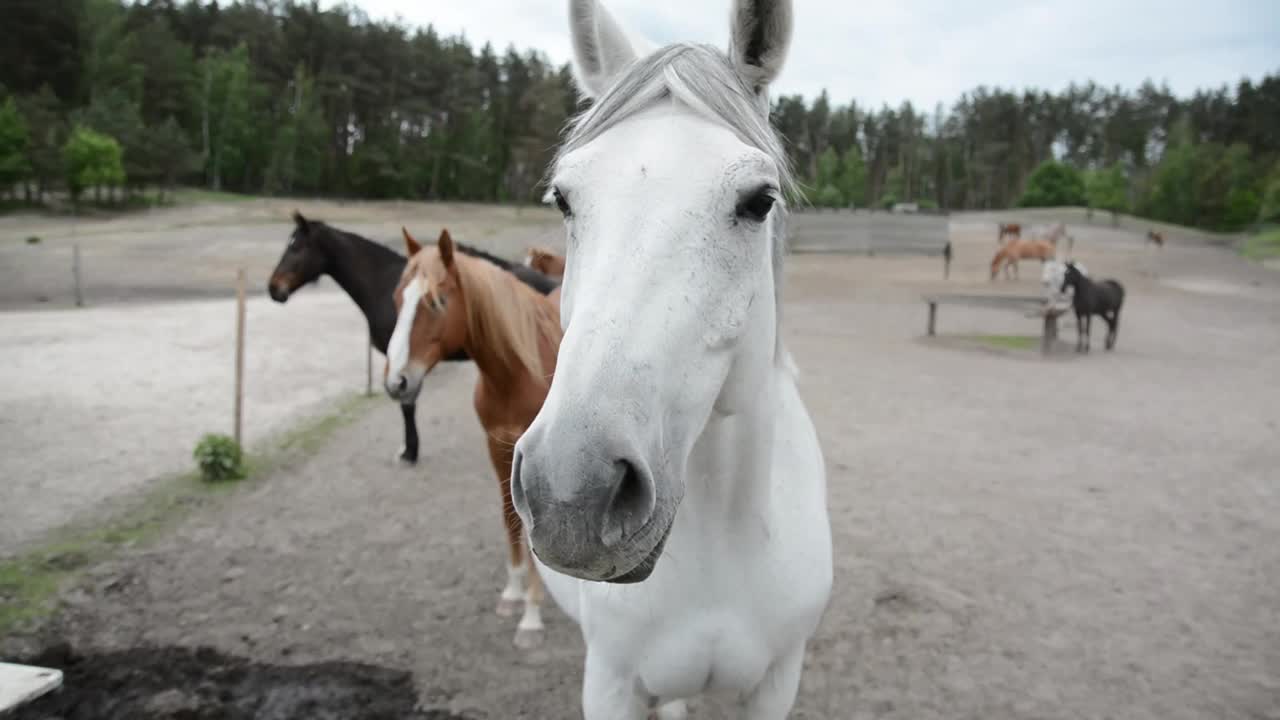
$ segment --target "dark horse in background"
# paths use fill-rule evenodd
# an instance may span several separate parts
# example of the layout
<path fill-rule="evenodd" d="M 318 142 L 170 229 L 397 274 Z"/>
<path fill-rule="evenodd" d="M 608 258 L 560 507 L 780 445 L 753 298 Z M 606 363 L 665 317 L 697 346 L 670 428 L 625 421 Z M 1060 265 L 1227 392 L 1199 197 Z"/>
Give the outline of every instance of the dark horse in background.
<path fill-rule="evenodd" d="M 1119 316 L 1125 295 L 1124 287 L 1115 280 L 1108 279 L 1095 282 L 1083 274 L 1074 262 L 1067 262 L 1061 290 L 1065 294 L 1067 287 L 1073 288 L 1073 307 L 1077 321 L 1077 352 L 1089 352 L 1090 342 L 1091 316 L 1100 315 L 1108 325 L 1108 331 L 1105 343 L 1106 350 L 1112 350 L 1116 343 Z"/>
<path fill-rule="evenodd" d="M 407 261 L 405 257 L 383 245 L 353 233 L 343 231 L 316 220 L 309 220 L 294 212 L 295 229 L 283 254 L 268 283 L 268 292 L 274 301 L 284 303 L 300 287 L 327 273 L 345 290 L 366 317 L 371 344 L 385 355 L 396 323 L 397 314 L 392 295 L 399 281 Z M 511 273 L 540 294 L 547 295 L 559 286 L 559 282 L 523 265 L 515 264 L 459 242 L 455 247 L 459 252 L 491 263 Z M 401 403 L 405 432 L 405 446 L 399 458 L 408 463 L 417 463 L 419 441 L 415 418 L 416 397 Z M 464 351 L 458 351 L 445 360 L 458 362 L 470 359 Z"/>

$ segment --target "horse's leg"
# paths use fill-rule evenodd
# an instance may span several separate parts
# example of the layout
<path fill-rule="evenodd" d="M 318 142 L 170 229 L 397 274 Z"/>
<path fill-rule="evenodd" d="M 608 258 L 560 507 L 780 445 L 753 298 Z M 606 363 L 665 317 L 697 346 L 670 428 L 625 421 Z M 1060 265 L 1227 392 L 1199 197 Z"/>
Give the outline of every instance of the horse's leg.
<path fill-rule="evenodd" d="M 510 492 L 510 482 L 512 458 L 512 449 L 489 431 L 487 439 L 490 456 L 497 477 L 503 504 L 503 515 L 504 525 L 507 535 L 509 555 L 507 583 L 501 594 L 497 608 L 497 614 L 504 617 L 512 616 L 524 598 L 524 582 L 527 572 L 523 559 L 522 536 L 523 532 L 521 522 L 515 511 Z"/>
<path fill-rule="evenodd" d="M 1092 314 L 1086 314 L 1085 319 L 1085 342 L 1084 351 L 1086 354 L 1090 352 L 1091 348 L 1091 332 Z"/>
<path fill-rule="evenodd" d="M 744 699 L 742 712 L 739 716 L 745 720 L 785 720 L 795 701 L 801 676 L 804 654 L 803 644 L 800 648 L 777 660 L 757 686 Z"/>
<path fill-rule="evenodd" d="M 1083 352 L 1083 348 L 1085 328 L 1085 323 L 1080 312 L 1076 311 L 1076 316 L 1077 342 L 1076 349 L 1077 353 Z"/>
<path fill-rule="evenodd" d="M 584 669 L 582 697 L 583 720 L 645 720 L 649 715 L 649 708 L 645 698 L 638 693 L 635 679 L 618 673 L 588 649 Z"/>
<path fill-rule="evenodd" d="M 1117 339 L 1118 331 L 1118 322 L 1119 310 L 1113 310 L 1108 323 L 1108 333 L 1106 345 L 1106 350 L 1113 350 Z"/>
<path fill-rule="evenodd" d="M 419 438 L 416 426 L 416 403 L 400 404 L 404 423 L 404 445 L 399 455 L 399 460 L 409 464 L 417 464 L 419 449 Z"/>
<path fill-rule="evenodd" d="M 542 581 L 530 549 L 526 547 L 524 554 L 527 562 L 528 588 L 525 598 L 524 613 L 517 627 L 514 643 L 519 649 L 534 649 L 541 644 L 544 634 L 544 628 L 541 612 L 545 594 Z"/>

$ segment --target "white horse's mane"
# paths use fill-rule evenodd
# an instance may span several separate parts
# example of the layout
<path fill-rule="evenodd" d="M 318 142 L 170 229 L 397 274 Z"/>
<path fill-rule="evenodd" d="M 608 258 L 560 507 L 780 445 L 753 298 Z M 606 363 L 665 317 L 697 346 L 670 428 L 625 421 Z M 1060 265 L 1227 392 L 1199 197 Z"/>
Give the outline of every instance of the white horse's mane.
<path fill-rule="evenodd" d="M 785 365 L 781 336 L 783 261 L 786 249 L 787 215 L 786 198 L 801 195 L 793 167 L 780 137 L 770 125 L 768 95 L 753 90 L 727 55 L 713 46 L 695 43 L 678 43 L 661 48 L 635 61 L 621 73 L 614 84 L 587 109 L 571 120 L 565 131 L 565 138 L 550 167 L 552 174 L 566 155 L 584 146 L 624 121 L 664 101 L 679 103 L 707 119 L 727 127 L 744 143 L 762 152 L 772 160 L 778 172 L 782 194 L 772 214 L 772 258 L 778 326 L 776 361 Z"/>

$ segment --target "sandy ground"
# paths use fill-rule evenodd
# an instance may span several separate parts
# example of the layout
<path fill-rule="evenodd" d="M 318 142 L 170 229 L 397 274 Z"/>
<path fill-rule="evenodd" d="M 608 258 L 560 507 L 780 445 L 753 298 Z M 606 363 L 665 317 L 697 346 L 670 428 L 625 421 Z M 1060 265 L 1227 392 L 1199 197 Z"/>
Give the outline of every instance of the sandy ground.
<path fill-rule="evenodd" d="M 191 451 L 205 432 L 231 433 L 233 424 L 235 307 L 233 301 L 192 301 L 152 305 L 103 307 L 74 311 L 24 311 L 0 313 L 0 353 L 5 361 L 0 380 L 0 476 L 5 478 L 0 504 L 0 554 L 95 509 L 100 503 L 140 488 L 153 478 L 192 467 Z M 248 448 L 323 408 L 337 395 L 365 389 L 367 329 L 359 310 L 331 284 L 328 291 L 309 293 L 285 308 L 260 297 L 247 302 L 243 440 Z"/>
<path fill-rule="evenodd" d="M 1180 242 L 1156 252 L 1132 235 L 1076 229 L 1078 255 L 1096 276 L 1119 277 L 1129 289 L 1117 351 L 1084 357 L 982 350 L 947 338 L 925 342 L 922 290 L 990 288 L 983 271 L 995 244 L 984 218 L 953 224 L 958 263 L 944 286 L 938 260 L 798 256 L 791 258 L 785 330 L 826 455 L 837 557 L 835 596 L 811 647 L 795 718 L 1078 718 L 1272 720 L 1280 717 L 1280 396 L 1273 373 L 1280 348 L 1280 278 L 1215 248 Z M 547 645 L 527 654 L 510 647 L 514 624 L 492 614 L 503 573 L 503 545 L 495 484 L 469 403 L 474 367 L 442 366 L 421 399 L 422 464 L 410 471 L 392 463 L 400 428 L 395 412 L 371 411 L 310 458 L 184 522 L 171 534 L 91 572 L 84 586 L 68 592 L 63 614 L 36 638 L 10 638 L 6 646 L 22 650 L 54 636 L 90 648 L 207 645 L 262 662 L 361 661 L 413 672 L 423 703 L 481 718 L 577 718 L 582 642 L 564 616 L 551 611 Z M 1035 321 L 997 310 L 943 307 L 938 330 L 947 335 L 1036 333 Z M 1034 292 L 1039 267 L 1027 263 L 1021 283 L 996 283 L 1001 291 Z M 695 708 L 696 718 L 733 718 L 731 711 L 711 702 Z"/>

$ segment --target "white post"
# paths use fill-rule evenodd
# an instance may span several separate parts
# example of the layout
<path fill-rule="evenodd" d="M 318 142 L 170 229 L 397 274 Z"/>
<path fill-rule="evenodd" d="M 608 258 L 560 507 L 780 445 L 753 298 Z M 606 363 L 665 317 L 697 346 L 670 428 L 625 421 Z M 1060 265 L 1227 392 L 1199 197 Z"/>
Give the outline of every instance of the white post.
<path fill-rule="evenodd" d="M 84 303 L 82 283 L 81 258 L 81 250 L 79 244 L 76 242 L 73 246 L 73 274 L 75 301 L 76 307 L 83 307 Z"/>

